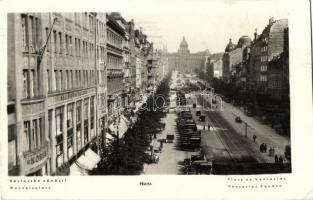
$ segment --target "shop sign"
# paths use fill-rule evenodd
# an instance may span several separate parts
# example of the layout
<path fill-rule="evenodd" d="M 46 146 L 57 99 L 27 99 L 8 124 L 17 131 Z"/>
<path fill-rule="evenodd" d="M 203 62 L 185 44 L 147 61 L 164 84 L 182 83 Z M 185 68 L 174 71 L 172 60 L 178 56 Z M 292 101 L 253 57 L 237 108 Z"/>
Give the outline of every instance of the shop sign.
<path fill-rule="evenodd" d="M 29 174 L 35 172 L 40 169 L 41 169 L 44 164 L 46 163 L 48 156 L 48 145 L 44 145 L 43 147 L 33 150 L 34 151 L 24 153 L 23 157 L 24 171 L 25 174 Z"/>
<path fill-rule="evenodd" d="M 71 99 L 85 95 L 91 93 L 95 92 L 95 89 L 93 88 L 90 89 L 77 91 L 61 94 L 54 96 L 52 96 L 49 102 L 52 103 L 56 102 L 63 101 L 70 99 Z"/>

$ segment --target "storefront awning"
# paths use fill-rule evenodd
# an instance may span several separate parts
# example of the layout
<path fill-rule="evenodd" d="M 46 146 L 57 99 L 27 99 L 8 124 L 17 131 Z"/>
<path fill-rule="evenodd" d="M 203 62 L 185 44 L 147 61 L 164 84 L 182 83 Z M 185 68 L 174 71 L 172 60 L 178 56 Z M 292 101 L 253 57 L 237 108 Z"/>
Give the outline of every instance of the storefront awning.
<path fill-rule="evenodd" d="M 106 133 L 106 143 L 111 142 L 115 139 L 110 133 Z"/>
<path fill-rule="evenodd" d="M 88 169 L 89 171 L 95 168 L 100 161 L 101 159 L 99 155 L 98 155 L 93 151 L 89 148 L 77 159 L 77 161 L 72 164 L 70 168 L 70 175 L 88 175 Z"/>
<path fill-rule="evenodd" d="M 123 115 L 120 116 L 120 121 L 118 127 L 118 132 L 119 138 L 122 138 L 124 134 L 125 134 L 128 129 L 129 124 L 130 124 L 126 117 Z M 109 127 L 109 128 L 112 132 L 113 134 L 117 135 L 117 126 L 112 123 Z"/>
<path fill-rule="evenodd" d="M 84 176 L 88 175 L 87 169 L 86 171 L 85 169 L 80 167 L 75 163 L 73 163 L 70 167 L 70 176 Z"/>
<path fill-rule="evenodd" d="M 100 161 L 101 159 L 99 155 L 94 152 L 94 151 L 89 148 L 85 153 L 85 156 L 89 158 L 88 159 L 92 160 L 94 164 L 94 167 L 96 167 L 96 166 Z"/>

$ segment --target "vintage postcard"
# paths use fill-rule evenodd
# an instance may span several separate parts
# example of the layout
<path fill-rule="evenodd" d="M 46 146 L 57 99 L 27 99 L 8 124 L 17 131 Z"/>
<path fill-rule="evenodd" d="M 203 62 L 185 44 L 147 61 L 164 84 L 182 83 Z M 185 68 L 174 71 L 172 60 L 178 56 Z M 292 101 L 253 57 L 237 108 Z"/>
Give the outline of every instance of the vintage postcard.
<path fill-rule="evenodd" d="M 313 180 L 312 85 L 310 3 L 305 1 L 215 1 L 177 1 L 77 1 L 16 1 L 0 1 L 1 9 L 1 69 L 1 180 L 0 194 L 2 199 L 313 199 Z"/>

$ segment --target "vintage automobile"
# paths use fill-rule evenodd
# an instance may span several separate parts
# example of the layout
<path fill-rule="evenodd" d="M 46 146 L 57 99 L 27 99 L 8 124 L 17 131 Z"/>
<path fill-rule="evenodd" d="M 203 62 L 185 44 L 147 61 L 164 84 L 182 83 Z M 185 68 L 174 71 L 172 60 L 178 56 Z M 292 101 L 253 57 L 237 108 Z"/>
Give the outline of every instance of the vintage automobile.
<path fill-rule="evenodd" d="M 235 122 L 240 123 L 242 122 L 241 118 L 238 116 L 236 117 L 235 118 Z"/>
<path fill-rule="evenodd" d="M 201 110 L 197 110 L 196 112 L 196 116 L 200 116 L 201 114 Z"/>
<path fill-rule="evenodd" d="M 199 117 L 199 121 L 204 122 L 205 122 L 205 117 L 206 116 L 202 115 L 200 116 Z"/>
<path fill-rule="evenodd" d="M 174 141 L 174 134 L 167 134 L 166 139 L 166 143 L 173 143 Z"/>

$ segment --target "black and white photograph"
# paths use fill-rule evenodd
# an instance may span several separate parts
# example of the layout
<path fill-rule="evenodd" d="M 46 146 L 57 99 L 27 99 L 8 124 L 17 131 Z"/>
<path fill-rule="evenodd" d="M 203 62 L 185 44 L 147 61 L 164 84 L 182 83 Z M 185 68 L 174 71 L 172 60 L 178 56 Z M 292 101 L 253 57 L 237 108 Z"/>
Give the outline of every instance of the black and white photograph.
<path fill-rule="evenodd" d="M 62 9 L 48 1 L 45 9 L 37 5 L 32 10 L 30 5 L 21 4 L 21 8 L 8 7 L 5 15 L 5 26 L 1 23 L 1 37 L 5 37 L 6 67 L 1 76 L 6 83 L 1 94 L 1 104 L 5 113 L 1 113 L 2 143 L 2 172 L 11 185 L 17 180 L 58 180 L 64 183 L 52 186 L 71 191 L 74 185 L 68 184 L 80 179 L 86 183 L 76 188 L 88 187 L 99 188 L 98 181 L 127 188 L 126 194 L 133 190 L 124 181 L 134 178 L 136 186 L 157 189 L 163 179 L 163 188 L 168 187 L 164 181 L 182 183 L 186 193 L 191 185 L 197 182 L 202 185 L 190 193 L 205 189 L 205 181 L 212 181 L 206 188 L 219 187 L 225 179 L 224 190 L 246 190 L 264 192 L 276 189 L 280 191 L 290 187 L 289 182 L 297 183 L 292 176 L 305 176 L 303 169 L 311 165 L 312 147 L 300 148 L 308 145 L 313 137 L 307 133 L 312 126 L 312 105 L 305 105 L 304 102 L 312 102 L 312 69 L 308 46 L 299 47 L 302 43 L 312 44 L 301 35 L 310 36 L 309 29 L 300 29 L 294 24 L 307 22 L 295 18 L 302 13 L 290 5 L 283 5 L 282 1 L 208 1 L 202 0 L 193 2 L 188 0 L 167 2 L 160 0 L 147 3 L 137 0 L 132 3 L 126 1 L 122 4 L 96 1 L 94 6 L 81 0 L 71 8 L 70 4 Z M 17 189 L 10 186 L 10 193 Z M 77 196 L 69 193 L 66 198 Z M 96 199 L 93 194 L 87 198 Z M 197 198 L 206 197 L 198 194 Z M 233 197 L 226 195 L 226 200 Z"/>
<path fill-rule="evenodd" d="M 119 175 L 164 174 L 185 175 L 291 173 L 289 70 L 288 13 L 283 13 L 275 18 L 264 14 L 261 19 L 249 18 L 248 21 L 239 14 L 240 23 L 251 23 L 247 27 L 257 26 L 248 33 L 233 20 L 221 26 L 227 32 L 214 44 L 209 39 L 194 36 L 204 34 L 204 29 L 195 29 L 185 31 L 163 32 L 164 28 L 178 29 L 171 24 L 162 25 L 155 17 L 148 15 L 138 16 L 138 25 L 136 18 L 126 17 L 120 12 L 95 13 L 91 12 L 53 13 L 8 13 L 8 93 L 8 157 L 9 175 L 41 176 L 46 175 Z M 199 15 L 187 16 L 183 29 Z M 217 28 L 206 34 L 217 38 L 220 32 Z M 176 42 L 166 43 L 167 37 L 175 37 Z M 215 52 L 223 43 L 225 48 Z"/>

